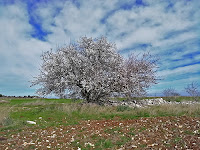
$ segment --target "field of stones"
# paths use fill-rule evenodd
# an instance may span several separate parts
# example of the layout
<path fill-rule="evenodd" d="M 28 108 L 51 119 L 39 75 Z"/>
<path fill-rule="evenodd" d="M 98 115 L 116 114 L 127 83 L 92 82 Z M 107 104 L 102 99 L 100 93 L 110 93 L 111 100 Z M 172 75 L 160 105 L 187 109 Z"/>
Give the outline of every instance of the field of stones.
<path fill-rule="evenodd" d="M 0 105 L 0 149 L 4 149 L 8 150 L 15 149 L 71 149 L 78 150 L 99 149 L 116 149 L 120 150 L 127 149 L 200 149 L 200 103 L 192 101 L 192 98 L 188 97 L 182 97 L 177 100 L 172 100 L 164 98 L 152 98 L 129 101 L 121 100 L 109 100 L 104 107 L 94 104 L 87 104 L 82 102 L 82 100 L 60 99 L 20 98 L 2 99 Z"/>

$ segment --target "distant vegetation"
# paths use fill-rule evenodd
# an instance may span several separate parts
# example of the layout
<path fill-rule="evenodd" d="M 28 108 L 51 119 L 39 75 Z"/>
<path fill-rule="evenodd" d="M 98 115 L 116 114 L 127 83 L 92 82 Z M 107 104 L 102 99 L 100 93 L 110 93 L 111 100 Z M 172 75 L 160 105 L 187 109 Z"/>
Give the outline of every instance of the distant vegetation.
<path fill-rule="evenodd" d="M 187 85 L 187 87 L 185 87 L 186 92 L 191 96 L 193 97 L 195 101 L 198 101 L 198 99 L 200 95 L 200 87 L 197 83 L 193 82 L 192 83 Z"/>
<path fill-rule="evenodd" d="M 31 95 L 25 96 L 8 96 L 1 94 L 0 95 L 1 99 L 2 97 L 5 98 L 41 98 L 38 96 L 29 96 Z"/>
<path fill-rule="evenodd" d="M 185 87 L 185 92 L 188 93 L 189 96 L 184 98 L 186 99 L 187 100 L 191 100 L 200 101 L 200 86 L 195 82 L 193 82 L 189 84 Z M 162 93 L 163 93 L 163 94 L 166 98 L 166 100 L 168 100 L 181 101 L 183 98 L 177 91 L 175 88 L 169 87 L 171 88 L 168 88 L 164 89 Z"/>

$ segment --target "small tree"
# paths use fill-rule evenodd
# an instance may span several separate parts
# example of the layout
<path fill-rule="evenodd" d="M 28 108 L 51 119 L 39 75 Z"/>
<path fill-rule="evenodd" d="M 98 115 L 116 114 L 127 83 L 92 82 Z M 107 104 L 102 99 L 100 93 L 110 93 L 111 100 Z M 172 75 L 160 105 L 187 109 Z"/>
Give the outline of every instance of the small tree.
<path fill-rule="evenodd" d="M 36 92 L 40 95 L 47 95 L 53 93 L 58 96 L 62 98 L 66 96 L 66 94 L 72 97 L 80 98 L 84 98 L 87 102 L 100 103 L 105 99 L 112 95 L 122 95 L 131 97 L 133 95 L 141 95 L 145 94 L 146 89 L 152 85 L 156 83 L 156 78 L 155 74 L 156 62 L 153 58 L 149 53 L 145 54 L 140 57 L 132 54 L 128 59 L 124 59 L 120 54 L 116 52 L 115 44 L 108 42 L 106 38 L 102 37 L 97 39 L 82 37 L 78 43 L 69 45 L 69 46 L 58 49 L 56 53 L 54 53 L 51 51 L 45 52 L 42 56 L 43 63 L 41 67 L 41 72 L 32 83 L 32 85 L 39 85 L 43 86 Z"/>
<path fill-rule="evenodd" d="M 199 85 L 197 83 L 193 82 L 192 83 L 187 85 L 187 87 L 185 87 L 185 91 L 191 96 L 194 97 L 194 100 L 197 101 L 199 96 L 200 96 Z"/>
<path fill-rule="evenodd" d="M 130 98 L 133 96 L 145 96 L 146 94 L 146 89 L 150 87 L 152 84 L 156 84 L 156 80 L 155 73 L 156 63 L 157 59 L 153 58 L 153 56 L 152 55 L 148 53 L 144 53 L 142 56 L 131 54 L 128 59 L 125 59 L 123 63 L 123 80 L 125 80 L 125 81 L 122 85 L 126 86 L 125 87 L 124 91 L 128 90 L 127 91 L 125 94 L 126 97 Z"/>
<path fill-rule="evenodd" d="M 173 88 L 168 88 L 164 90 L 163 91 L 163 95 L 167 97 L 176 97 L 181 95 Z"/>

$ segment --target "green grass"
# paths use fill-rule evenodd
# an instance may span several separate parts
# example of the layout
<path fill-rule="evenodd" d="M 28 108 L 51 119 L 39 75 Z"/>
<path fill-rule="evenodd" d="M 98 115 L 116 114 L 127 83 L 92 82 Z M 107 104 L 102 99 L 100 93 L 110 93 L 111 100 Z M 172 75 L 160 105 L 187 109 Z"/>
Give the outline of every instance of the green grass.
<path fill-rule="evenodd" d="M 79 103 L 83 100 L 76 100 L 76 101 L 72 99 L 34 99 L 28 98 L 26 99 L 15 99 L 7 100 L 10 102 L 9 105 L 40 105 L 51 104 L 55 104 L 70 103 Z"/>
<path fill-rule="evenodd" d="M 120 127 L 116 127 L 111 129 L 109 128 L 105 129 L 105 133 L 113 134 L 117 134 L 121 133 L 121 128 Z"/>
<path fill-rule="evenodd" d="M 132 109 L 128 106 L 117 106 L 117 111 L 120 112 L 126 111 L 130 111 Z"/>
<path fill-rule="evenodd" d="M 171 116 L 187 116 L 200 117 L 200 104 L 194 105 L 169 105 L 155 106 L 144 108 L 132 108 L 125 106 L 120 106 L 116 107 L 112 106 L 104 106 L 81 104 L 81 100 L 75 101 L 68 99 L 10 99 L 10 103 L 6 103 L 0 104 L 0 125 L 4 125 L 0 130 L 15 129 L 19 129 L 27 126 L 39 128 L 44 128 L 50 126 L 69 125 L 78 124 L 82 120 L 91 120 L 108 119 L 112 119 L 116 117 L 122 119 L 133 119 L 141 117 L 148 117 Z M 27 124 L 27 120 L 34 121 L 38 124 L 32 125 Z M 133 132 L 129 134 L 134 134 L 134 132 Z"/>
<path fill-rule="evenodd" d="M 102 147 L 102 149 L 108 148 L 112 148 L 114 145 L 110 139 L 100 139 L 95 143 L 95 147 Z"/>
<path fill-rule="evenodd" d="M 183 102 L 184 101 L 195 101 L 195 98 L 194 97 L 184 96 L 179 96 L 175 97 L 163 97 L 164 100 L 169 101 Z M 197 101 L 199 101 L 200 103 L 200 97 L 197 97 Z"/>

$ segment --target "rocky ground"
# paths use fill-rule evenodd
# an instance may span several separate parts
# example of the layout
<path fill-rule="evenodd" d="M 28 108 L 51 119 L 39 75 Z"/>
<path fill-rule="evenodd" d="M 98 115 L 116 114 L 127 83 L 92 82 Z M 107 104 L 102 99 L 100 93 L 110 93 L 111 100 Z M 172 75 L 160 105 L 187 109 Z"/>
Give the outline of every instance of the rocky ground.
<path fill-rule="evenodd" d="M 122 120 L 118 118 L 114 118 L 113 120 L 88 120 L 80 122 L 80 124 L 68 126 L 50 127 L 42 129 L 37 128 L 29 127 L 17 132 L 10 130 L 0 133 L 0 149 L 5 150 L 9 150 L 14 149 L 18 150 L 27 149 L 64 149 L 62 150 L 70 149 L 74 149 L 78 150 L 85 149 L 116 149 L 120 150 L 127 149 L 158 149 L 162 150 L 169 149 L 187 149 L 200 150 L 200 118 L 196 118 L 188 117 L 182 116 L 184 117 L 165 117 L 147 118 L 143 118 L 131 120 Z M 13 134 L 9 134 L 10 131 Z"/>
<path fill-rule="evenodd" d="M 180 117 L 174 116 L 169 117 L 155 117 L 143 118 L 128 120 L 123 120 L 117 117 L 111 120 L 87 120 L 79 122 L 79 124 L 75 125 L 66 126 L 48 127 L 42 129 L 36 124 L 31 126 L 27 126 L 22 129 L 8 129 L 4 131 L 0 131 L 0 149 L 4 150 L 8 150 L 41 149 L 43 150 L 48 149 L 59 149 L 63 150 L 72 149 L 76 150 L 91 149 L 112 149 L 116 150 L 131 149 L 158 149 L 163 150 L 170 149 L 175 149 L 200 150 L 200 118 L 190 117 L 184 116 Z M 170 102 L 166 101 L 161 98 L 151 99 L 136 101 L 107 101 L 106 105 L 118 106 L 141 107 L 147 107 L 151 105 L 172 104 L 192 104 L 194 105 L 200 102 L 189 101 L 187 102 Z"/>
<path fill-rule="evenodd" d="M 187 104 L 185 105 L 190 104 L 200 104 L 200 102 L 192 101 L 181 101 L 183 102 L 169 101 L 163 100 L 163 98 L 158 98 L 154 99 L 150 99 L 138 100 L 122 101 L 117 101 L 109 100 L 105 102 L 105 105 L 110 106 L 108 105 L 118 106 L 122 105 L 123 106 L 135 107 L 139 108 L 142 107 L 146 107 L 154 105 L 170 104 Z"/>

